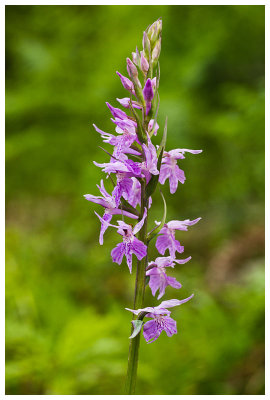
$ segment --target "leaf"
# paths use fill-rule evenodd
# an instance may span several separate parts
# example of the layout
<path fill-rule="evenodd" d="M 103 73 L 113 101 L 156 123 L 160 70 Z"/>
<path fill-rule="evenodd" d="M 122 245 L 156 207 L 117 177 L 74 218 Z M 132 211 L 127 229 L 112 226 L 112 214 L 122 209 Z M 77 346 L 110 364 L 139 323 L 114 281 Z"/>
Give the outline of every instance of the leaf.
<path fill-rule="evenodd" d="M 160 189 L 160 193 L 163 200 L 164 206 L 163 219 L 162 217 L 161 223 L 157 226 L 151 231 L 149 233 L 147 237 L 147 243 L 149 243 L 160 231 L 163 227 L 165 223 L 166 220 L 167 208 L 165 199 L 161 190 Z"/>
<path fill-rule="evenodd" d="M 137 336 L 141 330 L 143 323 L 143 321 L 138 319 L 137 320 L 133 320 L 132 323 L 134 328 L 133 332 L 129 338 L 131 339 Z"/>

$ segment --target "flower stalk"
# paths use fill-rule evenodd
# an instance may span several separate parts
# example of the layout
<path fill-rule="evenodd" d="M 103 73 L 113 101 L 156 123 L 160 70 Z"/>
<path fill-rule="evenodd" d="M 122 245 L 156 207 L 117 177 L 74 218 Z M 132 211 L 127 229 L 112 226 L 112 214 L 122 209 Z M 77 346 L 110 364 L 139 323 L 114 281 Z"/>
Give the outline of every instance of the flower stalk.
<path fill-rule="evenodd" d="M 177 264 L 184 264 L 192 258 L 178 259 L 177 253 L 182 253 L 185 249 L 175 237 L 176 231 L 185 231 L 201 219 L 174 220 L 166 222 L 166 201 L 161 191 L 164 212 L 159 222 L 148 230 L 148 217 L 152 202 L 152 195 L 159 185 L 169 180 L 171 194 L 176 193 L 179 181 L 182 185 L 186 180 L 184 172 L 177 163 L 185 158 L 185 153 L 199 154 L 201 150 L 178 149 L 166 150 L 167 124 L 166 120 L 162 138 L 158 146 L 152 143 L 157 135 L 159 127 L 157 120 L 159 105 L 158 91 L 160 74 L 159 58 L 161 47 L 162 20 L 158 19 L 143 33 L 143 51 L 132 52 L 132 60 L 127 57 L 127 66 L 128 78 L 117 72 L 123 86 L 128 92 L 128 97 L 117 100 L 126 111 L 113 107 L 110 103 L 106 103 L 112 115 L 111 121 L 115 124 L 116 135 L 104 132 L 94 125 L 95 130 L 101 135 L 103 142 L 112 145 L 114 150 L 108 151 L 100 147 L 111 159 L 106 163 L 93 163 L 102 169 L 110 180 L 113 187 L 111 194 L 107 192 L 103 180 L 98 186 L 101 196 L 86 194 L 86 199 L 103 207 L 104 213 L 102 217 L 95 212 L 101 223 L 99 241 L 102 246 L 105 232 L 110 227 L 116 228 L 121 240 L 111 252 L 113 263 L 121 264 L 125 255 L 127 265 L 131 274 L 133 265 L 133 256 L 137 257 L 137 265 L 133 309 L 125 308 L 133 313 L 132 330 L 130 338 L 127 374 L 125 388 L 127 394 L 135 394 L 141 332 L 147 343 L 153 343 L 164 330 L 169 338 L 177 332 L 176 321 L 170 317 L 171 312 L 168 308 L 175 307 L 190 300 L 193 296 L 180 300 L 176 299 L 166 300 L 154 307 L 144 307 L 144 298 L 145 290 L 148 284 L 153 296 L 163 297 L 168 286 L 178 290 L 182 287 L 181 283 L 166 273 Z M 153 238 L 156 238 L 156 249 L 164 257 L 157 257 L 155 261 L 148 262 L 148 249 Z M 115 223 L 111 223 L 115 216 L 121 217 Z M 165 252 L 170 253 L 165 257 Z M 144 318 L 149 319 L 145 323 Z"/>

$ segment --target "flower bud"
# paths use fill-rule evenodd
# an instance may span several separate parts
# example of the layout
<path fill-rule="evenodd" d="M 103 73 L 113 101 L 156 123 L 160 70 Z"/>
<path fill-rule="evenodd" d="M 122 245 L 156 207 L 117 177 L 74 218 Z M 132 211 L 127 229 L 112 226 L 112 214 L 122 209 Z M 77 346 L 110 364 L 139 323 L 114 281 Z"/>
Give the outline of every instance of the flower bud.
<path fill-rule="evenodd" d="M 156 63 L 159 57 L 161 49 L 161 36 L 156 43 L 152 53 L 152 60 L 153 64 Z"/>
<path fill-rule="evenodd" d="M 129 58 L 126 59 L 127 65 L 127 71 L 130 77 L 135 79 L 136 78 L 138 77 L 138 72 L 136 67 L 133 63 Z"/>
<path fill-rule="evenodd" d="M 144 56 L 142 51 L 141 54 L 141 69 L 144 74 L 147 74 L 149 68 L 149 64 L 146 58 Z"/>
<path fill-rule="evenodd" d="M 151 50 L 151 46 L 150 42 L 149 37 L 148 37 L 146 32 L 144 32 L 143 37 L 143 48 L 146 58 L 150 58 L 149 57 Z"/>
<path fill-rule="evenodd" d="M 119 77 L 120 77 L 123 87 L 127 90 L 133 94 L 134 92 L 134 86 L 133 84 L 129 79 L 125 77 L 117 71 L 118 72 L 116 72 Z"/>
<path fill-rule="evenodd" d="M 132 60 L 135 65 L 138 65 L 137 60 L 138 62 L 137 57 L 137 56 L 136 52 L 132 52 Z"/>
<path fill-rule="evenodd" d="M 152 87 L 155 92 L 156 86 L 156 77 L 154 77 L 151 81 Z"/>
<path fill-rule="evenodd" d="M 149 28 L 147 32 L 148 38 L 149 38 L 152 45 L 153 47 L 155 44 L 155 43 L 161 35 L 162 27 L 162 21 L 160 18 L 159 20 L 155 21 Z"/>
<path fill-rule="evenodd" d="M 135 65 L 139 67 L 140 67 L 140 54 L 138 49 L 136 46 L 136 52 L 132 52 L 132 60 Z"/>
<path fill-rule="evenodd" d="M 154 92 L 153 91 L 151 79 L 148 78 L 146 82 L 145 86 L 143 90 L 143 95 L 145 100 L 146 106 L 146 114 L 147 116 L 151 108 L 151 103 L 154 96 Z"/>

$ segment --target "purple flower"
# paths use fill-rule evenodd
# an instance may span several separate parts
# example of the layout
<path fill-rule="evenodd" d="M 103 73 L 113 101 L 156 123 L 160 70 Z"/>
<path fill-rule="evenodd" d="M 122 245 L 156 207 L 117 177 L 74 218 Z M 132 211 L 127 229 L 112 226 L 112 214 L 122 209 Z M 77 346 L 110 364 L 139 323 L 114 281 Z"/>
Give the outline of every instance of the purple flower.
<path fill-rule="evenodd" d="M 116 159 L 112 158 L 110 162 L 106 163 L 98 163 L 94 161 L 92 162 L 97 166 L 103 168 L 102 171 L 106 173 L 126 173 L 126 176 L 141 176 L 141 167 L 140 163 L 127 159 L 125 160 Z"/>
<path fill-rule="evenodd" d="M 146 82 L 143 90 L 143 94 L 146 104 L 146 114 L 147 116 L 151 108 L 151 103 L 154 96 L 154 93 L 151 80 L 149 77 Z"/>
<path fill-rule="evenodd" d="M 164 255 L 166 249 L 168 249 L 171 257 L 175 260 L 175 255 L 176 251 L 180 253 L 184 252 L 184 247 L 180 245 L 179 241 L 175 239 L 175 230 L 187 231 L 189 226 L 196 224 L 201 218 L 194 219 L 196 220 L 190 221 L 189 219 L 182 221 L 173 220 L 164 225 L 162 229 L 160 230 L 159 235 L 156 242 L 156 247 L 160 254 Z"/>
<path fill-rule="evenodd" d="M 150 343 L 156 340 L 160 335 L 163 329 L 169 337 L 177 333 L 176 321 L 170 317 L 171 312 L 166 308 L 168 308 L 180 305 L 190 300 L 194 295 L 192 295 L 182 300 L 173 299 L 162 302 L 159 306 L 155 307 L 147 307 L 142 309 L 134 310 L 126 308 L 126 310 L 130 311 L 134 314 L 138 315 L 142 312 L 148 312 L 145 316 L 147 318 L 152 318 L 151 320 L 146 322 L 143 327 L 143 334 L 146 341 Z"/>
<path fill-rule="evenodd" d="M 128 159 L 118 160 L 112 158 L 109 163 L 98 163 L 94 161 L 93 162 L 96 166 L 101 167 L 103 171 L 109 174 L 111 173 L 115 173 L 117 178 L 117 183 L 112 193 L 115 198 L 116 205 L 119 206 L 121 196 L 125 193 L 129 198 L 133 183 L 130 178 L 136 176 L 141 177 L 141 164 Z"/>
<path fill-rule="evenodd" d="M 123 87 L 130 92 L 130 93 L 135 95 L 134 85 L 133 85 L 132 81 L 129 80 L 129 79 L 125 77 L 117 71 L 118 72 L 116 72 L 119 77 L 120 77 Z"/>
<path fill-rule="evenodd" d="M 117 221 L 119 226 L 108 224 L 113 227 L 117 228 L 117 232 L 123 237 L 123 242 L 118 244 L 111 252 L 112 260 L 120 265 L 122 262 L 123 257 L 125 254 L 130 273 L 132 272 L 132 253 L 140 260 L 146 256 L 147 252 L 147 246 L 141 241 L 136 238 L 135 234 L 139 232 L 143 225 L 145 219 L 147 215 L 147 209 L 145 208 L 144 214 L 142 219 L 136 224 L 134 228 L 130 225 L 122 221 Z M 96 214 L 102 223 L 103 219 L 96 213 Z"/>
<path fill-rule="evenodd" d="M 149 286 L 151 290 L 154 297 L 158 289 L 159 293 L 158 300 L 165 294 L 165 290 L 168 285 L 174 288 L 181 288 L 181 285 L 175 278 L 167 276 L 165 268 L 168 267 L 174 267 L 175 263 L 182 264 L 187 263 L 191 258 L 191 257 L 181 260 L 175 260 L 170 257 L 158 257 L 155 261 L 149 262 L 147 270 L 146 275 L 150 277 Z"/>
<path fill-rule="evenodd" d="M 123 194 L 123 196 L 128 202 L 128 203 L 134 207 L 138 206 L 136 205 L 141 205 L 141 185 L 139 181 L 135 178 L 133 177 L 129 179 L 131 179 L 133 183 L 132 188 L 130 192 L 130 195 L 128 196 L 125 194 Z M 150 196 L 149 199 L 148 208 L 150 208 L 152 203 L 152 199 Z"/>
<path fill-rule="evenodd" d="M 94 127 L 97 132 L 100 133 L 104 143 L 108 143 L 115 147 L 114 148 L 113 155 L 118 159 L 121 154 L 121 153 L 125 153 L 129 152 L 135 154 L 139 154 L 139 153 L 129 148 L 136 139 L 137 141 L 137 137 L 136 133 L 130 133 L 129 131 L 125 131 L 122 135 L 116 136 L 105 132 L 101 130 L 95 125 L 93 124 Z"/>
<path fill-rule="evenodd" d="M 151 143 L 150 138 L 148 141 L 148 145 L 147 147 L 144 143 L 142 146 L 144 153 L 145 157 L 145 161 L 142 162 L 141 166 L 141 170 L 144 175 L 145 175 L 147 183 L 148 183 L 151 177 L 151 173 L 153 175 L 158 175 L 159 173 L 158 169 L 157 168 L 157 155 L 155 146 Z"/>
<path fill-rule="evenodd" d="M 125 195 L 129 198 L 130 197 L 132 193 L 133 183 L 132 179 L 125 173 L 116 173 L 117 183 L 112 193 L 115 197 L 116 203 L 119 204 L 120 202 L 121 196 Z"/>
<path fill-rule="evenodd" d="M 162 160 L 162 163 L 160 171 L 159 181 L 162 185 L 169 177 L 170 187 L 170 191 L 172 194 L 176 192 L 178 185 L 178 180 L 183 184 L 185 181 L 185 176 L 184 171 L 179 168 L 177 164 L 177 159 L 184 159 L 184 153 L 189 152 L 195 154 L 201 153 L 203 151 L 201 150 L 177 149 L 168 152 L 164 152 Z"/>
<path fill-rule="evenodd" d="M 130 108 L 130 99 L 129 97 L 126 97 L 121 99 L 117 98 L 116 100 L 125 108 Z M 132 107 L 134 108 L 141 109 L 142 107 L 138 102 L 134 101 L 131 102 L 132 103 Z"/>
<path fill-rule="evenodd" d="M 131 205 L 134 207 L 141 204 L 141 185 L 139 181 L 136 178 L 132 177 L 131 179 L 133 183 L 132 184 L 132 188 L 130 192 L 129 196 L 125 195 L 123 196 L 129 203 Z"/>
<path fill-rule="evenodd" d="M 101 229 L 100 233 L 99 242 L 102 246 L 103 242 L 103 236 L 105 232 L 109 225 L 107 223 L 111 221 L 112 215 L 117 215 L 121 214 L 126 216 L 130 218 L 137 219 L 138 217 L 133 214 L 118 208 L 118 204 L 116 204 L 115 197 L 108 194 L 104 186 L 103 179 L 99 187 L 97 184 L 97 186 L 103 196 L 96 196 L 89 194 L 83 195 L 87 200 L 100 205 L 104 207 L 105 211 L 103 217 L 103 221 L 105 221 L 101 223 Z"/>
<path fill-rule="evenodd" d="M 116 128 L 115 129 L 117 133 L 121 134 L 126 132 L 127 133 L 134 135 L 136 134 L 136 129 L 137 125 L 136 122 L 133 121 L 129 119 L 125 119 L 117 118 L 117 117 L 114 119 L 110 119 L 116 124 Z"/>

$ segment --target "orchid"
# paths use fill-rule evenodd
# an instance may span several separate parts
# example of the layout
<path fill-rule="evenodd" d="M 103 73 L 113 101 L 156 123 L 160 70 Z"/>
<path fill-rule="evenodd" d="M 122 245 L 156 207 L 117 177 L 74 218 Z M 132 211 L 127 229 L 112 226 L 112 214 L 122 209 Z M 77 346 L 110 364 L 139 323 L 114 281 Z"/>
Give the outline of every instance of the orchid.
<path fill-rule="evenodd" d="M 147 268 L 146 275 L 150 277 L 149 284 L 153 297 L 159 289 L 159 294 L 157 299 L 160 299 L 165 293 L 166 286 L 170 286 L 177 289 L 181 288 L 183 286 L 176 279 L 167 275 L 165 268 L 170 267 L 174 267 L 175 263 L 184 264 L 188 262 L 192 258 L 190 257 L 180 260 L 173 259 L 172 257 L 157 257 L 156 260 L 149 263 Z"/>
<path fill-rule="evenodd" d="M 102 246 L 103 242 L 103 236 L 109 225 L 108 224 L 111 220 L 113 215 L 121 214 L 131 218 L 137 219 L 139 217 L 131 213 L 122 209 L 119 209 L 114 196 L 109 194 L 106 190 L 104 186 L 103 180 L 101 180 L 100 186 L 97 185 L 102 195 L 103 196 L 96 196 L 89 194 L 83 195 L 87 200 L 93 202 L 102 206 L 106 209 L 105 210 L 102 220 L 103 219 L 101 227 L 99 242 Z"/>
<path fill-rule="evenodd" d="M 177 149 L 176 149 L 168 152 L 164 152 L 162 160 L 162 164 L 160 172 L 159 182 L 163 185 L 168 178 L 170 183 L 170 191 L 173 195 L 176 191 L 178 186 L 178 181 L 183 184 L 185 182 L 186 178 L 183 170 L 178 167 L 177 162 L 178 159 L 184 159 L 184 153 L 187 152 L 194 154 L 198 154 L 202 152 L 202 150 Z"/>
<path fill-rule="evenodd" d="M 132 270 L 132 254 L 135 254 L 138 260 L 140 260 L 146 256 L 147 252 L 147 247 L 144 243 L 137 239 L 135 235 L 139 232 L 143 225 L 145 219 L 147 215 L 147 211 L 145 208 L 144 214 L 141 220 L 136 224 L 134 228 L 130 225 L 120 220 L 116 222 L 118 222 L 118 226 L 110 224 L 102 218 L 96 213 L 95 213 L 98 217 L 102 223 L 106 223 L 111 226 L 117 228 L 117 233 L 123 237 L 123 242 L 118 244 L 112 251 L 111 254 L 113 262 L 115 262 L 120 265 L 125 254 L 127 263 L 131 274 Z"/>
<path fill-rule="evenodd" d="M 96 132 L 100 134 L 106 148 L 101 147 L 107 157 L 101 162 L 93 161 L 94 165 L 102 169 L 112 186 L 111 191 L 106 190 L 103 179 L 97 186 L 101 195 L 85 194 L 85 199 L 102 207 L 104 211 L 102 216 L 95 212 L 101 223 L 99 238 L 99 243 L 103 245 L 105 233 L 109 227 L 116 230 L 121 239 L 111 251 L 112 262 L 122 265 L 124 259 L 131 274 L 136 263 L 136 278 L 133 309 L 125 308 L 138 317 L 132 320 L 133 331 L 130 337 L 130 344 L 126 385 L 127 394 L 134 394 L 138 362 L 139 344 L 143 325 L 143 335 L 147 343 L 153 343 L 164 330 L 169 337 L 177 333 L 176 321 L 171 318 L 170 308 L 184 303 L 191 299 L 193 295 L 181 300 L 165 300 L 160 305 L 152 307 L 144 307 L 144 293 L 148 286 L 152 294 L 159 299 L 164 296 L 167 287 L 178 290 L 182 287 L 181 283 L 167 273 L 174 268 L 176 264 L 186 264 L 192 257 L 181 258 L 176 257 L 176 253 L 184 253 L 184 246 L 175 238 L 176 230 L 187 231 L 188 227 L 197 223 L 202 218 L 166 221 L 166 201 L 160 187 L 169 179 L 170 193 L 175 193 L 179 183 L 184 183 L 186 178 L 183 170 L 178 167 L 177 161 L 185 158 L 185 153 L 199 154 L 202 150 L 177 149 L 166 151 L 167 117 L 165 123 L 162 137 L 157 144 L 159 128 L 158 120 L 159 96 L 158 92 L 160 76 L 159 59 L 161 43 L 162 20 L 158 19 L 143 33 L 143 49 L 134 51 L 131 58 L 126 58 L 127 77 L 116 71 L 126 92 L 126 97 L 117 98 L 118 108 L 111 102 L 106 104 L 111 114 L 112 131 L 108 133 L 93 125 Z M 153 196 L 158 187 L 164 204 L 162 220 L 149 229 L 148 215 L 159 207 L 151 208 Z M 148 250 L 153 238 L 157 238 L 155 246 L 160 255 L 148 263 Z M 144 318 L 151 319 L 144 323 Z M 115 215 L 119 218 L 114 222 Z M 165 256 L 167 249 L 169 254 Z"/>
<path fill-rule="evenodd" d="M 127 308 L 125 309 L 134 313 L 132 314 L 138 315 L 141 313 L 145 313 L 145 318 L 152 318 L 151 320 L 146 322 L 143 326 L 143 334 L 145 339 L 147 343 L 151 343 L 158 339 L 162 331 L 166 332 L 167 336 L 171 337 L 173 335 L 177 333 L 176 321 L 170 317 L 171 311 L 168 310 L 168 308 L 177 306 L 187 302 L 193 297 L 193 293 L 191 296 L 182 300 L 173 299 L 161 302 L 159 306 L 155 307 L 148 307 L 140 309 L 135 310 Z"/>
<path fill-rule="evenodd" d="M 156 247 L 160 254 L 164 255 L 166 249 L 168 249 L 171 257 L 175 258 L 175 252 L 184 253 L 184 248 L 179 241 L 175 239 L 175 231 L 178 230 L 187 231 L 188 227 L 197 223 L 201 218 L 197 218 L 191 222 L 189 219 L 182 221 L 178 221 L 174 220 L 167 223 L 163 226 L 159 233 L 159 235 L 156 241 Z"/>
<path fill-rule="evenodd" d="M 147 184 L 148 183 L 151 177 L 151 175 L 159 175 L 159 172 L 157 168 L 157 155 L 155 147 L 151 142 L 152 141 L 148 140 L 148 146 L 144 144 L 142 145 L 143 151 L 144 149 L 145 160 L 142 164 L 142 168 L 141 169 L 146 179 Z"/>

